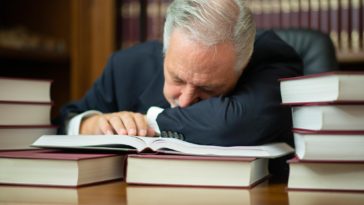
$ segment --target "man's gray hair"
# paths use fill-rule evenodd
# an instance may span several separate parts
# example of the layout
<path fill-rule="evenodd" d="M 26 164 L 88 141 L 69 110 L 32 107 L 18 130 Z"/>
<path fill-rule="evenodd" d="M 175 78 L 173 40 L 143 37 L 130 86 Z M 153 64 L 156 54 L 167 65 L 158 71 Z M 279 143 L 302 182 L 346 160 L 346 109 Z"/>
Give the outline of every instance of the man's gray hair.
<path fill-rule="evenodd" d="M 247 5 L 246 0 L 174 0 L 170 5 L 167 11 L 163 40 L 164 46 L 163 50 L 165 54 L 168 48 L 171 35 L 174 29 L 178 28 L 190 35 L 191 39 L 208 46 L 213 46 L 219 43 L 230 41 L 232 41 L 235 49 L 237 60 L 235 68 L 240 74 L 248 63 L 253 52 L 255 34 L 256 32 L 255 23 L 251 12 Z"/>

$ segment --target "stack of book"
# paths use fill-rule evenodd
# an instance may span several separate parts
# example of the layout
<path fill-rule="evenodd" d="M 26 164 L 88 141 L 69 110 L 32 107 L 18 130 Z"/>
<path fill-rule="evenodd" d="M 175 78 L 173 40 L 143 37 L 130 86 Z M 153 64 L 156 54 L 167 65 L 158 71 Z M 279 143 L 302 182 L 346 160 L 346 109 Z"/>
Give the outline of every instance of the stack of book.
<path fill-rule="evenodd" d="M 281 80 L 281 91 L 283 104 L 292 105 L 292 114 L 294 138 L 296 150 L 296 158 L 289 160 L 290 170 L 288 188 L 292 190 L 298 189 L 307 190 L 331 190 L 354 191 L 364 191 L 364 93 L 361 87 L 364 83 L 364 72 L 331 72 L 329 73 L 317 74 Z"/>
<path fill-rule="evenodd" d="M 181 186 L 204 187 L 229 187 L 234 188 L 251 187 L 260 182 L 269 175 L 268 168 L 268 159 L 282 156 L 293 152 L 293 149 L 285 143 L 278 143 L 259 146 L 248 146 L 226 147 L 213 146 L 193 144 L 178 139 L 170 138 L 156 138 L 132 136 L 103 136 L 91 135 L 73 136 L 45 135 L 38 139 L 33 145 L 38 147 L 49 148 L 77 149 L 110 150 L 126 153 L 128 163 L 124 164 L 126 172 L 125 181 L 130 184 Z"/>
<path fill-rule="evenodd" d="M 31 149 L 30 145 L 40 136 L 46 134 L 54 134 L 56 131 L 56 127 L 52 126 L 50 118 L 52 103 L 50 95 L 51 81 L 47 80 L 28 79 L 10 78 L 0 77 L 0 150 L 8 150 Z"/>

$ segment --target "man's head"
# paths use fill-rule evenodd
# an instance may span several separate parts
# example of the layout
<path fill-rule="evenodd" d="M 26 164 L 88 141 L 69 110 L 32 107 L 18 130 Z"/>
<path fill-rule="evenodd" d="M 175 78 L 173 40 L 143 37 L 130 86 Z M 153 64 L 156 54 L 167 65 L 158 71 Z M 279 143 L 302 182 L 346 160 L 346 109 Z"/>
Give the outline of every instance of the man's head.
<path fill-rule="evenodd" d="M 201 100 L 214 96 L 225 95 L 234 88 L 243 70 L 249 61 L 252 54 L 255 34 L 255 25 L 252 14 L 245 4 L 245 0 L 174 0 L 168 8 L 164 31 L 164 51 L 165 55 L 164 68 L 165 81 L 164 90 L 164 94 L 168 101 L 174 106 L 186 107 Z"/>

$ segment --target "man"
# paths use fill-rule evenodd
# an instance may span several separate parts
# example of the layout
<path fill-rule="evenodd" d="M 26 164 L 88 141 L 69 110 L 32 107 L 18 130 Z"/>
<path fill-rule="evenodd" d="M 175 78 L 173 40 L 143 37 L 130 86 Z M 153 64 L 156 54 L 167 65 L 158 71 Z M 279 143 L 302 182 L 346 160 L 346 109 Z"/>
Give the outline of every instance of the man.
<path fill-rule="evenodd" d="M 272 32 L 266 32 L 256 38 L 253 17 L 244 0 L 174 0 L 168 8 L 164 30 L 164 48 L 159 42 L 150 42 L 113 54 L 102 75 L 88 92 L 84 98 L 63 108 L 61 132 L 71 134 L 110 134 L 152 136 L 159 134 L 163 137 L 179 138 L 193 143 L 224 146 L 243 145 L 254 145 L 277 141 L 292 142 L 290 109 L 280 105 L 279 78 L 295 76 L 301 74 L 301 61 L 293 49 L 283 42 Z"/>

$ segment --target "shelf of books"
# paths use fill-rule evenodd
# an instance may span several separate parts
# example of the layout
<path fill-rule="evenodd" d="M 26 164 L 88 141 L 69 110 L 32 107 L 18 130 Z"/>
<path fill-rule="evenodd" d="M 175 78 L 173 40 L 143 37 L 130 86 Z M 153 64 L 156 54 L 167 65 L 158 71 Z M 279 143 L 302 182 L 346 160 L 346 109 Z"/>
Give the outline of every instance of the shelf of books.
<path fill-rule="evenodd" d="M 337 56 L 340 63 L 364 63 L 364 0 L 251 0 L 248 1 L 255 18 L 258 29 L 302 28 L 318 30 L 331 36 L 333 42 L 337 49 Z M 163 24 L 166 10 L 171 0 L 153 0 L 149 1 L 131 0 L 122 1 L 120 5 L 121 7 L 119 15 L 121 30 L 120 39 L 121 47 L 125 48 L 141 41 L 149 40 L 162 39 Z"/>
<path fill-rule="evenodd" d="M 364 93 L 358 86 L 364 84 L 364 72 L 346 71 L 337 72 L 325 73 L 285 79 L 281 79 L 281 87 L 282 101 L 285 106 L 292 106 L 292 113 L 293 129 L 296 157 L 288 161 L 290 168 L 288 187 L 289 191 L 329 191 L 364 192 Z"/>

